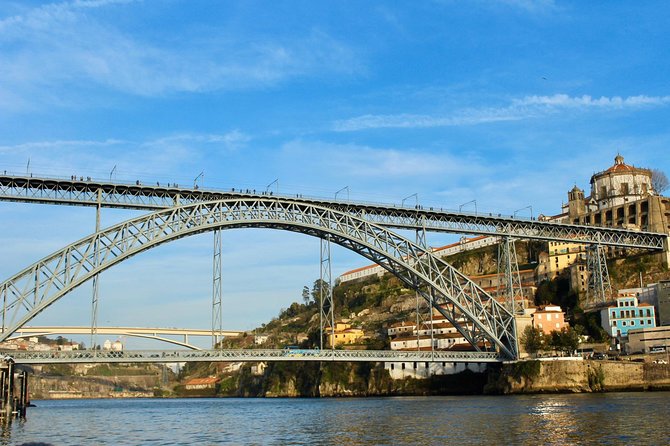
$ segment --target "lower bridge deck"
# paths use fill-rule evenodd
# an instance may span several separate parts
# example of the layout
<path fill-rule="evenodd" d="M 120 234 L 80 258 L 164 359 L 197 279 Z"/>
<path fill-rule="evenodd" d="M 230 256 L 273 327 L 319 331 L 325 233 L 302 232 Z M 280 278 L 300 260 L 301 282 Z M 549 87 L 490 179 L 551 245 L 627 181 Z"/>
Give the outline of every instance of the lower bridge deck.
<path fill-rule="evenodd" d="M 324 361 L 347 362 L 431 362 L 488 363 L 501 362 L 506 359 L 497 352 L 409 351 L 375 350 L 329 350 L 307 349 L 218 349 L 214 350 L 180 350 L 116 351 L 94 350 L 54 351 L 6 351 L 2 353 L 6 359 L 10 358 L 18 364 L 122 363 L 171 363 L 194 362 L 253 362 L 276 361 Z"/>

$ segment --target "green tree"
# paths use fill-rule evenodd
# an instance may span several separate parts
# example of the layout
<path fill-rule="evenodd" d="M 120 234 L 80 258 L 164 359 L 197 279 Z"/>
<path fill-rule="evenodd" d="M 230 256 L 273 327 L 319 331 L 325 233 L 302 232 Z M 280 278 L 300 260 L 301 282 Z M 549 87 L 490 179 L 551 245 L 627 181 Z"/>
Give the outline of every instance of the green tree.
<path fill-rule="evenodd" d="M 552 331 L 549 340 L 549 346 L 553 349 L 569 355 L 578 348 L 580 335 L 581 330 L 569 327 L 565 327 L 558 331 Z"/>
<path fill-rule="evenodd" d="M 530 354 L 534 356 L 536 355 L 538 351 L 542 350 L 544 346 L 545 340 L 544 334 L 538 329 L 529 325 L 524 330 L 521 338 L 521 342 L 524 349 Z"/>
<path fill-rule="evenodd" d="M 321 293 L 323 289 L 324 296 L 328 294 L 330 289 L 329 284 L 321 279 L 317 279 L 314 283 L 312 289 L 312 297 L 315 302 L 320 302 L 321 298 Z"/>
<path fill-rule="evenodd" d="M 305 305 L 307 305 L 311 302 L 310 301 L 311 298 L 309 288 L 308 286 L 304 286 L 302 292 L 302 298 Z"/>

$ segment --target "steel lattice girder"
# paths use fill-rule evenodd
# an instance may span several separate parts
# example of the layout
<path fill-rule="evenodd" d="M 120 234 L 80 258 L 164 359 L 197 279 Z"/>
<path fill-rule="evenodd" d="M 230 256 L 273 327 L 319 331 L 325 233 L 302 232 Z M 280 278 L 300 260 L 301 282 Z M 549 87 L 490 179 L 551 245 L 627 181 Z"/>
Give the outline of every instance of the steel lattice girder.
<path fill-rule="evenodd" d="M 239 362 L 280 361 L 385 362 L 462 362 L 492 363 L 506 360 L 497 352 L 462 352 L 438 351 L 430 352 L 379 350 L 327 350 L 236 349 L 232 350 L 221 349 L 193 350 L 106 351 L 102 350 L 62 351 L 49 351 L 45 352 L 31 351 L 12 351 L 6 353 L 18 364 L 84 363 L 165 363 L 215 361 Z"/>
<path fill-rule="evenodd" d="M 410 241 L 382 227 L 348 214 L 310 204 L 270 198 L 256 198 L 216 201 L 172 208 L 132 219 L 91 235 L 72 244 L 26 268 L 0 285 L 0 295 L 3 305 L 1 341 L 65 294 L 99 273 L 125 259 L 155 246 L 190 235 L 214 230 L 238 227 L 264 227 L 294 231 L 320 237 L 330 237 L 333 242 L 357 252 L 395 274 L 409 286 L 419 291 L 425 299 L 430 299 L 430 288 L 434 290 L 439 310 L 475 348 L 496 346 L 506 357 L 516 358 L 517 349 L 514 319 L 511 313 L 471 281 L 448 264 Z"/>
<path fill-rule="evenodd" d="M 510 236 L 517 238 L 563 241 L 657 250 L 663 250 L 668 235 L 640 231 L 529 220 L 482 214 L 472 214 L 421 208 L 417 209 L 380 204 L 345 202 L 325 199 L 309 198 L 294 199 L 282 196 L 283 201 L 305 202 L 334 209 L 357 216 L 380 225 L 400 229 L 414 229 L 424 228 L 428 231 L 453 233 Z M 180 205 L 185 205 L 217 200 L 249 198 L 267 198 L 267 195 L 242 193 L 238 191 L 208 191 L 195 189 L 55 179 L 6 176 L 0 176 L 0 200 L 10 201 L 97 206 L 99 199 L 101 206 L 146 210 L 158 210 Z"/>

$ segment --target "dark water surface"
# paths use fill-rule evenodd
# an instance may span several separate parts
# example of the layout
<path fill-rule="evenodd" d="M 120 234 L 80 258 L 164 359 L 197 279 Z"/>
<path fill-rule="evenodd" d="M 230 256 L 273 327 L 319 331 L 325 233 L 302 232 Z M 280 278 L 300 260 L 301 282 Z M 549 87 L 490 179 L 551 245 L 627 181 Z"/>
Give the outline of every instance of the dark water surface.
<path fill-rule="evenodd" d="M 3 428 L 0 445 L 18 445 L 29 442 L 40 442 L 56 445 L 213 445 L 218 444 L 241 445 L 502 445 L 512 444 L 533 445 L 670 445 L 670 392 L 511 396 L 490 397 L 484 396 L 313 399 L 143 399 L 36 401 L 37 407 L 30 408 L 26 420 L 16 420 Z"/>

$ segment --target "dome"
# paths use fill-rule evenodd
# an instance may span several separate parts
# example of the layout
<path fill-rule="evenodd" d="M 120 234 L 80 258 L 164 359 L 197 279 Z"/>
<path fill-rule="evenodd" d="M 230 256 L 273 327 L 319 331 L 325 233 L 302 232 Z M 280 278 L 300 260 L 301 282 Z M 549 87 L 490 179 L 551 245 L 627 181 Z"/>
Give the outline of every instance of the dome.
<path fill-rule="evenodd" d="M 631 172 L 637 169 L 632 166 L 628 165 L 624 163 L 624 157 L 619 154 L 615 157 L 615 164 L 604 172 Z"/>

